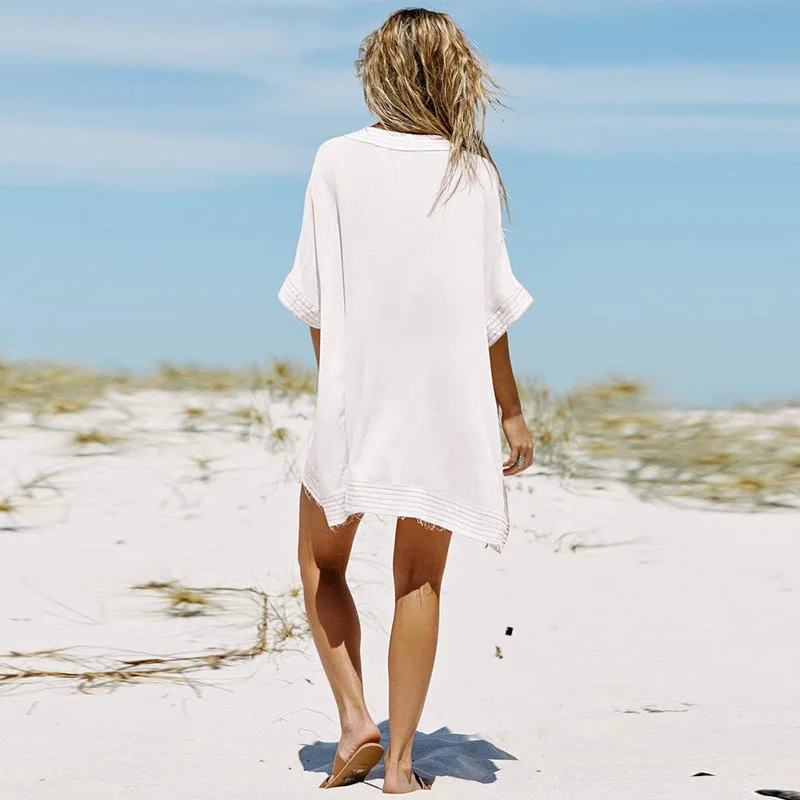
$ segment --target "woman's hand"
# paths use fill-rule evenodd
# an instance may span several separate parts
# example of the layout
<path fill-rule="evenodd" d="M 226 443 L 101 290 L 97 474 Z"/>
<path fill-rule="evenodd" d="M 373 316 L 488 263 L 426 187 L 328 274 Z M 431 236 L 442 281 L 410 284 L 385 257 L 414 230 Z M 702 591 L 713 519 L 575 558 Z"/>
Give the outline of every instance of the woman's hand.
<path fill-rule="evenodd" d="M 522 413 L 516 413 L 511 416 L 502 418 L 502 428 L 510 449 L 510 456 L 503 464 L 503 475 L 508 476 L 515 475 L 530 467 L 533 463 L 534 447 L 533 441 Z M 521 464 L 517 465 L 521 459 Z"/>
<path fill-rule="evenodd" d="M 503 465 L 503 475 L 508 476 L 518 474 L 533 464 L 534 445 L 523 415 L 518 391 L 514 377 L 510 359 L 507 333 L 504 333 L 489 349 L 492 379 L 495 398 L 501 411 L 502 427 L 510 449 L 510 457 Z"/>

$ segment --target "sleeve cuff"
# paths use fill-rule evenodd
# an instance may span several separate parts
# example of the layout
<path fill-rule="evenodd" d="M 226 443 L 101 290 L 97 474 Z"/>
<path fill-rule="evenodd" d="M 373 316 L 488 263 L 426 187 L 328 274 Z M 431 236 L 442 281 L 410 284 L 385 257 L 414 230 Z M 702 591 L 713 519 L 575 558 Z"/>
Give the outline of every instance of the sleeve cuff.
<path fill-rule="evenodd" d="M 487 324 L 487 336 L 489 346 L 493 345 L 513 324 L 521 318 L 533 302 L 533 298 L 523 286 L 519 285 L 515 292 L 506 299 L 490 318 Z"/>
<path fill-rule="evenodd" d="M 320 313 L 316 306 L 307 299 L 287 277 L 284 281 L 278 293 L 278 298 L 282 305 L 296 317 L 300 321 L 310 327 L 317 328 L 321 328 Z"/>

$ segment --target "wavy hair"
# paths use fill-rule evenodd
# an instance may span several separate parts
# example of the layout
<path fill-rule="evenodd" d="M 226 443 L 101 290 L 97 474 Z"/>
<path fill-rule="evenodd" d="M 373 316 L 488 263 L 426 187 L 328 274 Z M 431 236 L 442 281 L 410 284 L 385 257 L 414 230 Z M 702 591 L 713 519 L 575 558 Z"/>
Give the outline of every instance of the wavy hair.
<path fill-rule="evenodd" d="M 450 141 L 450 151 L 446 172 L 433 206 L 450 186 L 455 191 L 463 174 L 474 179 L 479 156 L 486 159 L 496 175 L 503 204 L 509 210 L 508 195 L 498 169 L 484 141 L 484 133 L 487 109 L 505 105 L 497 97 L 505 93 L 490 74 L 484 62 L 449 15 L 420 8 L 407 8 L 392 13 L 384 23 L 362 41 L 355 64 L 367 107 L 383 127 L 396 131 L 442 136 Z"/>

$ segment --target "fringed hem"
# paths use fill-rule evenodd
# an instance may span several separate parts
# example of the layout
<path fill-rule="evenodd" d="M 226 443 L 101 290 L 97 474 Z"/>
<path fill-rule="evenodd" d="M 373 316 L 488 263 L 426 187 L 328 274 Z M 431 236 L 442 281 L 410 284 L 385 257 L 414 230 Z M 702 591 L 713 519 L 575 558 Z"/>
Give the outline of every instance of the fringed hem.
<path fill-rule="evenodd" d="M 328 524 L 329 528 L 334 531 L 345 528 L 353 522 L 359 520 L 363 517 L 363 512 L 358 512 L 350 515 L 343 521 L 334 525 Z M 301 484 L 301 487 L 305 495 L 321 509 L 325 513 L 324 507 L 309 490 L 304 480 Z"/>
<path fill-rule="evenodd" d="M 508 517 L 503 514 L 455 502 L 421 487 L 396 486 L 371 482 L 347 482 L 345 490 L 326 497 L 322 491 L 318 474 L 311 464 L 305 463 L 302 479 L 304 490 L 324 511 L 329 527 L 334 530 L 350 521 L 354 515 L 366 513 L 404 518 L 413 518 L 427 527 L 453 532 L 481 542 L 494 551 L 500 553 L 507 539 L 509 527 Z"/>
<path fill-rule="evenodd" d="M 444 528 L 431 523 L 417 517 L 402 516 L 398 516 L 397 519 L 402 520 L 400 519 L 407 520 L 406 519 L 415 521 L 417 523 L 422 527 L 426 529 L 444 532 L 450 532 L 449 529 Z"/>

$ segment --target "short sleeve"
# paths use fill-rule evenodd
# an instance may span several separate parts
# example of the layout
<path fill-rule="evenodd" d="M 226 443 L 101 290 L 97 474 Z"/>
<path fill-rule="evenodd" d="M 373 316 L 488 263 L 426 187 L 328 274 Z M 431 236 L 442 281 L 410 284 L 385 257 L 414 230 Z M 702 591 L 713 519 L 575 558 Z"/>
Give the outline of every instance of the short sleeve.
<path fill-rule="evenodd" d="M 485 254 L 485 306 L 487 337 L 489 346 L 495 343 L 527 310 L 533 302 L 533 297 L 517 279 L 513 273 L 507 249 L 502 222 L 502 207 L 497 184 L 495 179 L 487 203 Z"/>
<path fill-rule="evenodd" d="M 279 302 L 299 320 L 312 328 L 320 328 L 320 297 L 313 198 L 310 181 L 306 190 L 301 228 L 293 265 L 281 286 L 278 295 Z"/>

